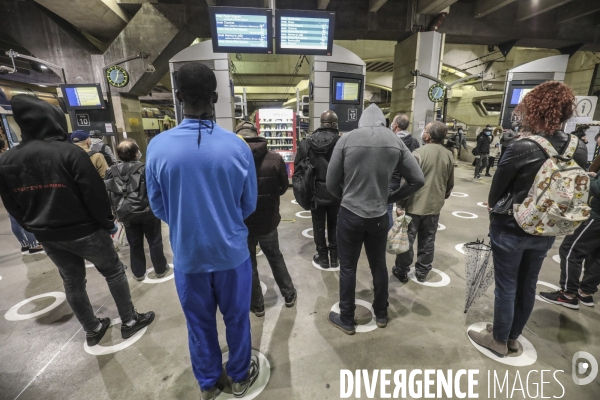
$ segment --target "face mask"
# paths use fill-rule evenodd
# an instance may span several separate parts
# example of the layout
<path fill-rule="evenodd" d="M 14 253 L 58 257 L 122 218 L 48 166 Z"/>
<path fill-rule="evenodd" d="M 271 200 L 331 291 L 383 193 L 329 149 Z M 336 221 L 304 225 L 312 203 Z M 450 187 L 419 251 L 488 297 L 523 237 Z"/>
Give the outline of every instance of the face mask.
<path fill-rule="evenodd" d="M 490 131 L 486 131 L 486 135 L 489 136 L 491 136 L 492 132 Z"/>
<path fill-rule="evenodd" d="M 143 155 L 141 151 L 138 151 L 138 159 L 141 159 Z"/>

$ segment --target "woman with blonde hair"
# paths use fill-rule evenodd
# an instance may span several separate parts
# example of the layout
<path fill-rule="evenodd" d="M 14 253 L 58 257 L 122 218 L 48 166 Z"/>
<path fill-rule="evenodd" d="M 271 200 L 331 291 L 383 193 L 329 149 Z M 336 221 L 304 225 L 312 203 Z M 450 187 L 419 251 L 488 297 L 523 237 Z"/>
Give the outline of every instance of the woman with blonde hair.
<path fill-rule="evenodd" d="M 555 241 L 555 237 L 530 235 L 521 228 L 513 215 L 513 205 L 523 203 L 528 194 L 541 167 L 547 159 L 545 151 L 533 140 L 521 139 L 512 143 L 506 150 L 499 163 L 493 179 L 488 199 L 490 210 L 490 235 L 495 271 L 495 290 L 494 323 L 481 332 L 469 331 L 469 337 L 476 343 L 501 357 L 507 356 L 508 351 L 518 351 L 519 347 L 517 340 L 521 334 L 531 314 L 534 305 L 538 275 L 548 251 Z M 526 95 L 515 111 L 521 120 L 522 130 L 546 139 L 561 155 L 570 142 L 572 136 L 565 133 L 560 127 L 573 115 L 575 106 L 575 97 L 572 89 L 560 82 L 551 81 L 539 85 Z M 584 168 L 587 161 L 587 147 L 580 140 L 573 157 L 577 164 Z"/>

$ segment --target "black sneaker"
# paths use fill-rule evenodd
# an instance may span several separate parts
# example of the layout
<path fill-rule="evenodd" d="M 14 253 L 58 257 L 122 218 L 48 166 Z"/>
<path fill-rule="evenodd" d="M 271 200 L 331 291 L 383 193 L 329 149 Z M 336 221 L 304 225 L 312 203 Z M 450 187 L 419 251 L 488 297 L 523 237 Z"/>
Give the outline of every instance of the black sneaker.
<path fill-rule="evenodd" d="M 392 269 L 392 273 L 399 281 L 403 283 L 407 283 L 409 279 L 407 274 L 405 273 L 400 272 L 399 268 L 395 266 Z"/>
<path fill-rule="evenodd" d="M 584 305 L 590 307 L 594 307 L 594 301 L 592 296 L 590 295 L 582 295 L 579 291 L 577 294 L 577 299 Z"/>
<path fill-rule="evenodd" d="M 387 326 L 388 320 L 387 316 L 385 317 L 376 317 L 376 325 L 380 328 L 384 328 Z"/>
<path fill-rule="evenodd" d="M 330 265 L 328 257 L 325 257 L 321 258 L 318 253 L 313 256 L 313 261 L 317 264 L 322 268 L 325 269 L 329 269 L 330 267 Z"/>
<path fill-rule="evenodd" d="M 94 346 L 98 344 L 105 334 L 110 325 L 111 320 L 108 318 L 101 318 L 97 320 L 101 325 L 101 329 L 97 332 L 92 331 L 90 332 L 86 332 L 86 341 L 88 346 Z"/>
<path fill-rule="evenodd" d="M 341 315 L 332 311 L 329 314 L 328 319 L 331 324 L 342 331 L 343 332 L 348 335 L 354 335 L 356 331 L 355 330 L 355 326 L 353 325 L 347 325 L 341 321 Z"/>
<path fill-rule="evenodd" d="M 330 254 L 330 262 L 331 268 L 340 268 L 339 261 L 337 254 L 337 251 L 332 251 Z"/>
<path fill-rule="evenodd" d="M 21 250 L 21 254 L 24 255 L 28 255 L 29 253 L 29 247 L 22 247 Z"/>
<path fill-rule="evenodd" d="M 428 273 L 423 274 L 419 274 L 415 273 L 415 278 L 416 276 L 417 281 L 422 283 L 425 282 L 428 275 Z"/>
<path fill-rule="evenodd" d="M 549 302 L 555 304 L 561 305 L 567 308 L 574 309 L 579 309 L 579 301 L 577 297 L 570 299 L 564 295 L 564 293 L 561 289 L 560 291 L 550 292 L 540 292 L 539 295 Z"/>
<path fill-rule="evenodd" d="M 33 248 L 29 248 L 28 253 L 31 254 L 36 254 L 40 253 L 45 254 L 45 252 L 42 246 L 40 244 L 40 246 Z"/>
<path fill-rule="evenodd" d="M 160 274 L 157 273 L 155 274 L 157 279 L 159 279 L 165 277 L 168 273 L 170 269 L 170 266 L 167 264 L 165 272 Z"/>
<path fill-rule="evenodd" d="M 127 339 L 131 338 L 134 334 L 152 323 L 155 317 L 155 312 L 151 311 L 141 314 L 134 310 L 134 316 L 135 322 L 132 326 L 128 326 L 122 323 L 121 328 L 122 338 Z"/>
<path fill-rule="evenodd" d="M 260 372 L 259 361 L 256 356 L 252 356 L 250 363 L 250 366 L 248 370 L 248 376 L 245 381 L 241 382 L 233 382 L 232 387 L 232 391 L 235 398 L 240 398 L 245 396 L 249 388 L 253 385 L 257 378 Z"/>
<path fill-rule="evenodd" d="M 253 307 L 251 306 L 250 310 L 255 316 L 260 318 L 265 316 L 265 309 L 264 304 L 261 306 L 257 307 Z"/>
<path fill-rule="evenodd" d="M 485 176 L 488 177 L 492 177 L 492 175 L 488 173 L 486 173 Z"/>
<path fill-rule="evenodd" d="M 285 297 L 285 304 L 287 308 L 295 307 L 293 306 L 296 304 L 297 296 L 297 291 L 295 290 L 293 294 L 289 296 Z"/>

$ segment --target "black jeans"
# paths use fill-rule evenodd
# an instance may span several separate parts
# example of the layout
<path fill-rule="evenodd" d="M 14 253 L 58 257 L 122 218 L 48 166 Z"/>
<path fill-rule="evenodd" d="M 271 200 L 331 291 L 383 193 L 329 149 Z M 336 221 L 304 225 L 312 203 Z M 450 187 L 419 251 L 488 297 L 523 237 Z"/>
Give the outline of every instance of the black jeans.
<path fill-rule="evenodd" d="M 311 210 L 312 221 L 313 225 L 313 233 L 317 251 L 320 257 L 327 258 L 328 256 L 328 251 L 337 257 L 337 242 L 336 235 L 338 214 L 340 209 L 340 205 L 330 205 L 328 206 L 319 206 Z M 327 238 L 329 246 L 327 244 L 325 232 L 327 228 Z"/>
<path fill-rule="evenodd" d="M 383 318 L 387 316 L 388 298 L 388 273 L 386 263 L 386 249 L 388 226 L 388 217 L 387 213 L 375 218 L 363 218 L 342 207 L 338 216 L 338 229 L 337 234 L 340 265 L 340 311 L 343 324 L 354 325 L 356 278 L 357 264 L 364 244 L 373 279 L 374 291 L 374 298 L 373 307 L 376 317 Z"/>
<path fill-rule="evenodd" d="M 518 339 L 522 332 L 530 316 L 534 306 L 538 276 L 547 253 L 555 241 L 555 237 L 529 236 L 518 236 L 509 234 L 497 229 L 491 229 L 490 234 L 494 265 L 495 281 L 495 294 L 493 332 L 494 339 L 505 343 L 508 339 Z"/>
<path fill-rule="evenodd" d="M 264 305 L 264 301 L 257 268 L 256 245 L 260 244 L 262 250 L 269 264 L 276 282 L 283 297 L 288 297 L 294 294 L 295 290 L 291 277 L 289 273 L 282 254 L 279 248 L 278 235 L 277 229 L 268 234 L 260 236 L 248 236 L 248 244 L 252 266 L 252 291 L 251 308 L 259 308 Z"/>
<path fill-rule="evenodd" d="M 561 262 L 560 286 L 566 292 L 573 295 L 577 294 L 579 288 L 586 293 L 592 294 L 597 292 L 600 281 L 600 244 L 600 220 L 594 219 L 590 219 L 577 228 L 577 229 L 572 235 L 566 236 L 561 245 L 559 251 Z M 583 261 L 585 260 L 585 269 L 583 277 L 580 283 Z"/>
<path fill-rule="evenodd" d="M 409 250 L 396 256 L 395 266 L 403 273 L 408 274 L 414 258 L 414 242 L 418 238 L 417 262 L 415 264 L 415 273 L 420 276 L 427 275 L 432 268 L 432 263 L 434 258 L 435 242 L 438 226 L 439 214 L 422 216 L 408 213 L 407 215 L 412 218 L 408 231 L 409 245 Z"/>
<path fill-rule="evenodd" d="M 151 260 L 156 274 L 161 274 L 165 272 L 167 268 L 167 261 L 163 251 L 162 235 L 161 230 L 161 222 L 158 218 L 154 217 L 144 222 L 132 224 L 125 224 L 125 229 L 130 248 L 130 265 L 132 273 L 137 277 L 143 277 L 146 272 L 146 260 L 144 250 L 144 236 L 145 236 L 149 246 Z"/>
<path fill-rule="evenodd" d="M 125 267 L 119 259 L 110 236 L 105 230 L 99 230 L 92 234 L 80 239 L 69 241 L 47 241 L 42 243 L 45 251 L 49 257 L 58 268 L 63 281 L 67 300 L 78 320 L 86 331 L 90 331 L 97 327 L 98 321 L 88 297 L 86 290 L 86 273 L 85 260 L 90 261 L 105 278 L 112 296 L 116 304 L 119 315 L 123 323 L 132 321 L 134 308 L 132 303 L 129 286 L 125 273 Z"/>
<path fill-rule="evenodd" d="M 487 154 L 480 154 L 476 159 L 475 177 L 480 176 L 481 172 L 487 167 L 489 155 Z"/>
<path fill-rule="evenodd" d="M 496 161 L 496 157 L 490 156 L 489 155 L 488 164 L 486 168 L 486 174 L 489 174 L 491 168 L 494 167 L 495 161 Z"/>

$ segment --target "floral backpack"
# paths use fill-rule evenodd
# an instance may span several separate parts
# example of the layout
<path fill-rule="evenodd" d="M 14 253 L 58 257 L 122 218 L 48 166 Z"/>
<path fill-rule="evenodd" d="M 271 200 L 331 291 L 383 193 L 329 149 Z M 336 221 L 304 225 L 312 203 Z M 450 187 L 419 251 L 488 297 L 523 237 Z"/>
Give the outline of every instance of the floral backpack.
<path fill-rule="evenodd" d="M 560 236 L 572 234 L 578 226 L 589 218 L 591 209 L 588 205 L 590 186 L 590 178 L 585 171 L 572 159 L 580 140 L 575 135 L 569 135 L 570 142 L 561 156 L 548 140 L 536 135 L 524 139 L 533 141 L 541 147 L 548 158 L 536 175 L 535 181 L 523 203 L 514 205 L 514 217 L 523 230 L 531 235 L 542 236 Z"/>

